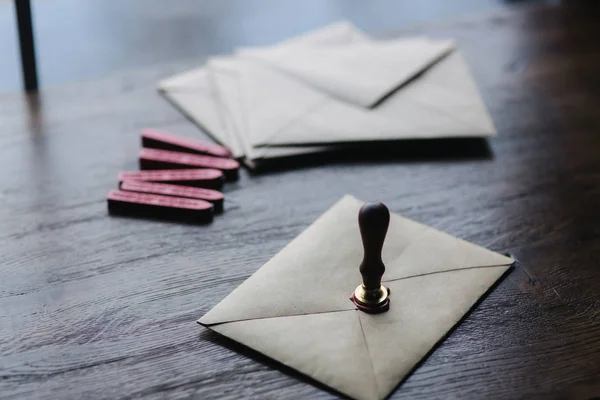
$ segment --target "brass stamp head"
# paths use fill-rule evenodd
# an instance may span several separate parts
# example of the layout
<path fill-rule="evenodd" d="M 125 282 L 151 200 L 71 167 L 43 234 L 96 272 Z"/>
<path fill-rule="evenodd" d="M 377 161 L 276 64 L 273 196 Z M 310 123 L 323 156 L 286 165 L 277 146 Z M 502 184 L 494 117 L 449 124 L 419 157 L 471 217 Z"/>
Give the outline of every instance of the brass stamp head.
<path fill-rule="evenodd" d="M 385 271 L 385 267 L 380 256 L 389 224 L 390 217 L 388 208 L 382 203 L 378 202 L 367 203 L 360 209 L 358 218 L 364 251 L 364 256 L 359 268 L 362 278 L 362 284 L 358 286 L 350 298 L 360 310 L 370 313 L 380 313 L 388 310 L 390 302 L 389 298 L 390 290 L 381 284 L 382 277 Z"/>

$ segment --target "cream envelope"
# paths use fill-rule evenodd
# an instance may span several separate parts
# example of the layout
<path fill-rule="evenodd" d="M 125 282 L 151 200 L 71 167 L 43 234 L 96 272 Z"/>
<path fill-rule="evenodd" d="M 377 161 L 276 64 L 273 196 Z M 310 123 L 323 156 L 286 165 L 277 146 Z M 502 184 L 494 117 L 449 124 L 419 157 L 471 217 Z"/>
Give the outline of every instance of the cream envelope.
<path fill-rule="evenodd" d="M 288 46 L 277 46 L 272 48 L 243 50 L 237 51 L 240 56 L 262 61 L 283 71 L 322 91 L 347 102 L 364 107 L 373 107 L 387 95 L 418 74 L 441 59 L 456 47 L 452 41 L 432 41 L 422 37 L 397 40 L 375 41 L 360 40 L 335 46 L 308 46 L 292 48 Z"/>
<path fill-rule="evenodd" d="M 511 259 L 392 213 L 382 254 L 387 269 L 382 282 L 391 289 L 390 311 L 375 315 L 358 311 L 348 297 L 361 281 L 358 267 L 362 259 L 362 245 L 357 222 L 358 211 L 363 203 L 347 194 L 308 228 L 198 321 L 202 325 L 258 351 L 344 394 L 357 399 L 384 399 L 513 264 Z"/>
<path fill-rule="evenodd" d="M 242 86 L 243 111 L 247 120 L 247 130 L 245 134 L 253 147 L 274 146 L 312 145 L 385 140 L 461 137 L 482 137 L 495 135 L 494 127 L 463 59 L 458 50 L 453 50 L 447 41 L 438 42 L 422 39 L 403 39 L 397 41 L 399 49 L 405 40 L 411 43 L 411 48 L 422 48 L 414 43 L 427 41 L 438 51 L 434 58 L 438 61 L 431 64 L 431 51 L 424 52 L 420 63 L 409 62 L 412 68 L 401 68 L 401 77 L 410 80 L 374 108 L 367 108 L 345 101 L 291 76 L 292 72 L 285 72 L 280 68 L 269 67 L 248 57 L 246 62 L 239 58 L 235 68 Z M 378 90 L 378 96 L 386 96 L 386 90 Z M 394 89 L 398 84 L 390 82 L 389 90 Z M 356 103 L 362 101 L 357 91 Z M 393 53 L 396 58 L 403 55 Z M 334 47 L 330 51 L 335 54 Z M 348 91 L 344 96 L 352 94 Z"/>
<path fill-rule="evenodd" d="M 245 159 L 248 164 L 265 159 L 325 151 L 351 142 L 460 137 L 484 137 L 496 134 L 493 125 L 462 57 L 451 41 L 429 39 L 422 37 L 397 39 L 379 42 L 371 40 L 347 23 L 339 23 L 268 48 L 242 49 L 235 56 L 210 60 L 206 67 L 161 81 L 159 87 L 166 97 L 218 141 L 230 147 L 236 157 Z"/>

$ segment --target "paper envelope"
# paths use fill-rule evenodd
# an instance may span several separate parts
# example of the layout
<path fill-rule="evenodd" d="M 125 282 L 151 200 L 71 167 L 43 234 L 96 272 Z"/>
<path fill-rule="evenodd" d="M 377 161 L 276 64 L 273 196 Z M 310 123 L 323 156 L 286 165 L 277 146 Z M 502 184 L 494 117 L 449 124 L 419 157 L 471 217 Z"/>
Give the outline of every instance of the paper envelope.
<path fill-rule="evenodd" d="M 265 62 L 268 65 L 273 66 L 301 80 L 305 83 L 344 101 L 364 107 L 373 107 L 387 95 L 441 59 L 455 48 L 454 42 L 447 40 L 432 41 L 424 37 L 403 38 L 395 40 L 373 41 L 360 37 L 350 42 L 339 43 L 335 46 L 274 46 L 269 48 L 240 50 L 237 54 L 243 57 Z"/>
<path fill-rule="evenodd" d="M 436 41 L 420 38 L 410 38 L 378 43 L 361 43 L 333 46 L 329 49 L 297 49 L 294 53 L 287 51 L 281 54 L 294 54 L 306 57 L 307 63 L 276 64 L 277 60 L 259 61 L 258 50 L 250 56 L 240 56 L 231 68 L 239 78 L 243 117 L 248 123 L 244 133 L 252 147 L 333 144 L 366 141 L 460 137 L 482 137 L 495 135 L 495 129 L 477 90 L 476 86 L 460 53 L 451 41 Z M 334 79 L 334 68 L 343 68 L 338 63 L 325 63 L 327 53 L 332 60 L 347 60 L 354 67 L 338 73 L 338 80 Z M 328 68 L 318 69 L 321 64 L 331 64 Z M 273 52 L 265 52 L 265 57 Z M 388 62 L 377 62 L 384 59 Z"/>
<path fill-rule="evenodd" d="M 391 290 L 389 311 L 374 315 L 357 310 L 349 297 L 361 280 L 358 268 L 363 256 L 357 216 L 362 203 L 347 194 L 315 222 L 198 321 L 202 325 L 266 355 L 354 399 L 384 399 L 403 380 L 416 365 L 474 305 L 513 264 L 512 259 L 464 241 L 392 213 L 383 249 L 383 260 L 386 266 L 383 282 Z"/>
<path fill-rule="evenodd" d="M 482 137 L 494 135 L 495 130 L 466 65 L 453 43 L 447 40 L 433 40 L 421 37 L 379 41 L 371 40 L 348 23 L 338 23 L 267 48 L 242 49 L 232 57 L 213 59 L 205 67 L 161 81 L 158 88 L 168 99 L 219 142 L 230 147 L 237 158 L 245 158 L 247 162 L 329 150 L 351 142 L 408 139 L 460 137 Z"/>

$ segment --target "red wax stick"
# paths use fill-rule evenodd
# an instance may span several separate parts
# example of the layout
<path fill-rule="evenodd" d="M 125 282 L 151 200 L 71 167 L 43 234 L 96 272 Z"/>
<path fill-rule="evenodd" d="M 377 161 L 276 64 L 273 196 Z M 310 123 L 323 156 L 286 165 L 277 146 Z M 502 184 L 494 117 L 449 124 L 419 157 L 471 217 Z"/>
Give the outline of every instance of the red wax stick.
<path fill-rule="evenodd" d="M 208 156 L 197 155 L 186 153 L 164 150 L 142 148 L 139 155 L 139 161 L 140 169 L 144 170 L 167 169 L 173 169 L 206 168 L 221 170 L 224 174 L 226 180 L 232 181 L 238 178 L 239 163 L 232 159 L 221 158 Z"/>
<path fill-rule="evenodd" d="M 141 134 L 142 142 L 142 147 L 158 149 L 178 151 L 182 152 L 229 158 L 233 155 L 226 147 L 216 144 L 191 138 L 179 136 L 169 132 L 153 129 L 144 129 Z"/>
<path fill-rule="evenodd" d="M 214 189 L 219 189 L 223 186 L 224 176 L 221 171 L 213 169 L 178 169 L 176 170 L 162 170 L 140 171 L 126 171 L 118 173 L 118 178 L 120 185 L 123 181 L 130 180 L 137 180 L 153 182 L 159 182 L 177 185 L 181 185 L 199 187 Z"/>
<path fill-rule="evenodd" d="M 214 205 L 215 211 L 219 213 L 223 211 L 223 207 L 224 195 L 220 192 L 215 190 L 198 188 L 173 185 L 167 184 L 146 182 L 131 180 L 126 180 L 121 184 L 120 189 L 126 191 L 147 193 L 170 196 L 198 199 L 210 202 Z"/>
<path fill-rule="evenodd" d="M 214 214 L 214 208 L 212 204 L 202 200 L 182 198 L 132 192 L 127 192 L 116 190 L 111 190 L 107 196 L 108 206 L 110 214 L 117 214 L 133 216 L 140 216 L 152 218 L 171 219 L 189 222 L 202 223 L 211 222 Z"/>

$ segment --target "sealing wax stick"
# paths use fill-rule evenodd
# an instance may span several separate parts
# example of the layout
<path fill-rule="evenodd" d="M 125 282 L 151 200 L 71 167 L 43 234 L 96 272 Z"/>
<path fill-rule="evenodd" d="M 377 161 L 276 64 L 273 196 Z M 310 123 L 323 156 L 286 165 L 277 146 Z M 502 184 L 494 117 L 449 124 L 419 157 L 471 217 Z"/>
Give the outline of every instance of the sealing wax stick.
<path fill-rule="evenodd" d="M 223 211 L 223 207 L 224 195 L 220 192 L 215 190 L 182 186 L 158 183 L 130 180 L 126 180 L 121 184 L 120 189 L 124 191 L 129 191 L 179 197 L 197 199 L 207 201 L 214 205 L 215 212 L 219 213 Z"/>
<path fill-rule="evenodd" d="M 197 155 L 173 151 L 142 148 L 139 155 L 139 161 L 140 169 L 144 170 L 167 169 L 178 169 L 201 168 L 217 169 L 223 172 L 227 181 L 235 181 L 238 177 L 239 163 L 232 159 L 214 157 Z"/>
<path fill-rule="evenodd" d="M 160 170 L 138 171 L 123 171 L 118 174 L 118 180 L 121 185 L 123 181 L 130 180 L 138 180 L 142 181 L 166 183 L 168 184 L 189 186 L 213 189 L 219 189 L 223 187 L 224 176 L 221 171 L 213 169 L 179 169 L 175 170 Z"/>
<path fill-rule="evenodd" d="M 232 153 L 226 147 L 216 144 L 191 138 L 179 136 L 169 132 L 149 128 L 142 130 L 141 134 L 142 142 L 142 146 L 146 148 L 150 148 L 168 150 L 219 157 L 224 157 L 228 158 L 232 157 Z"/>
<path fill-rule="evenodd" d="M 182 198 L 141 193 L 113 190 L 108 193 L 107 198 L 109 213 L 132 216 L 178 220 L 193 223 L 206 223 L 213 221 L 214 209 L 212 204 L 202 200 Z"/>

